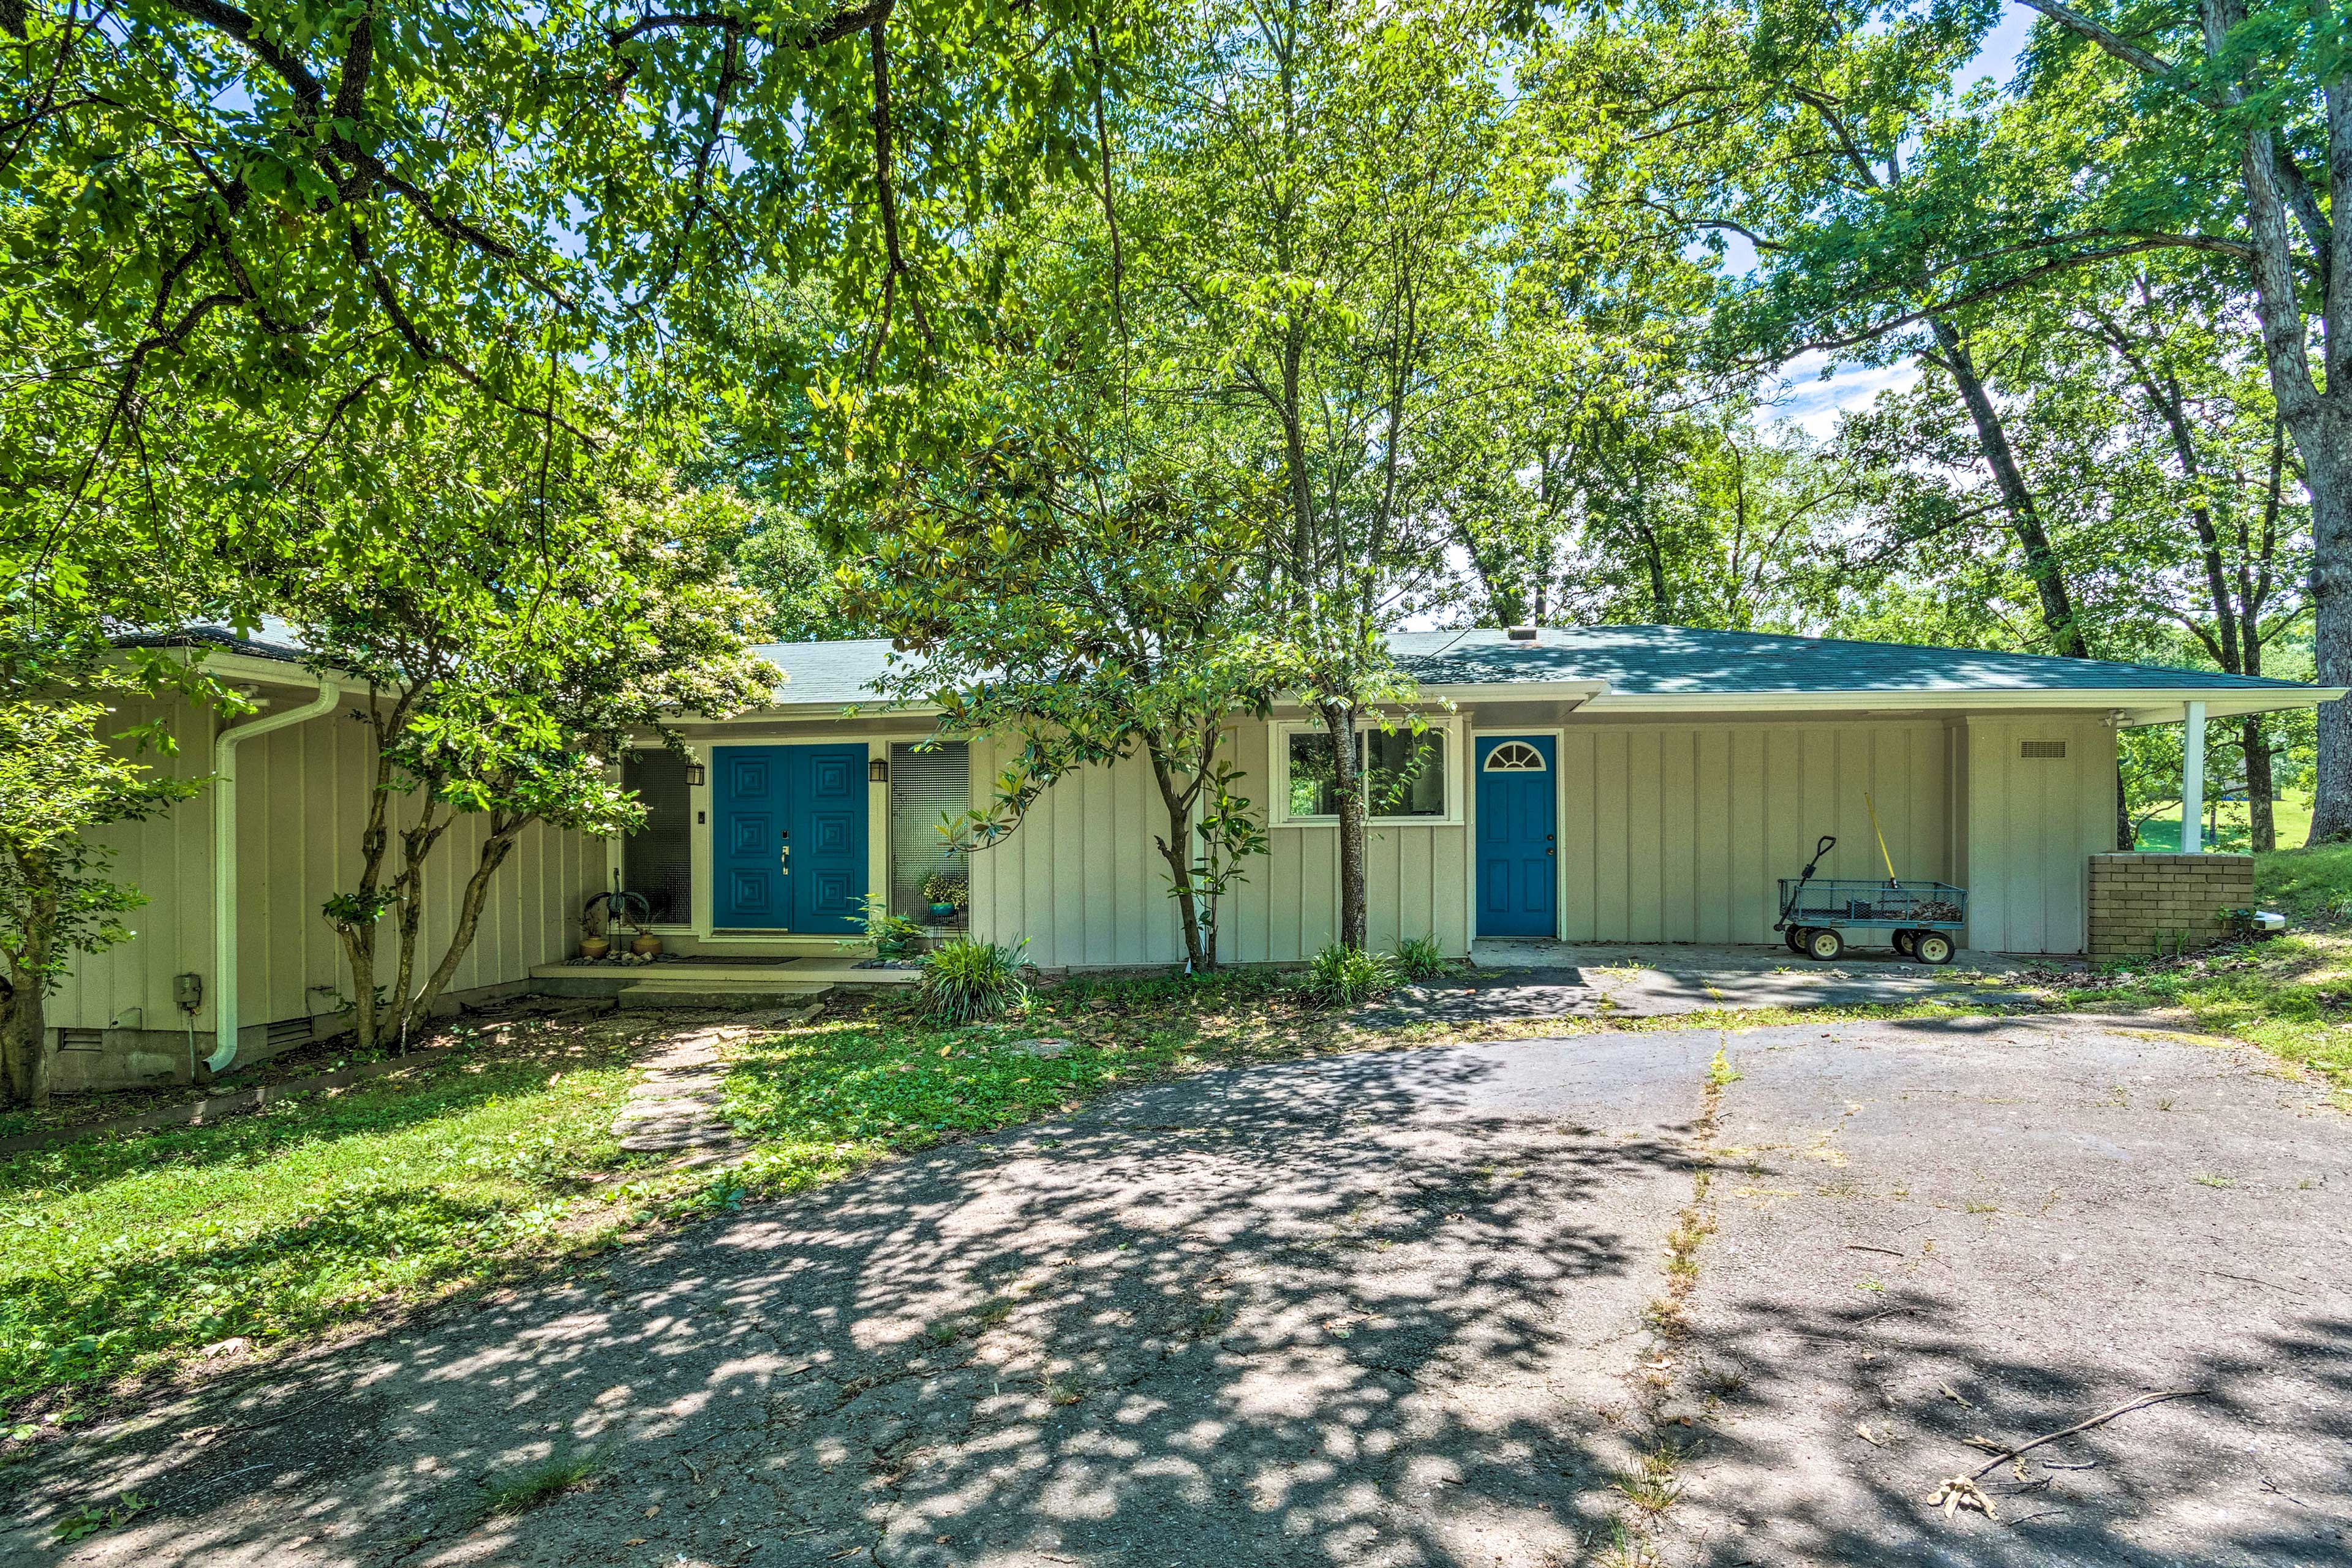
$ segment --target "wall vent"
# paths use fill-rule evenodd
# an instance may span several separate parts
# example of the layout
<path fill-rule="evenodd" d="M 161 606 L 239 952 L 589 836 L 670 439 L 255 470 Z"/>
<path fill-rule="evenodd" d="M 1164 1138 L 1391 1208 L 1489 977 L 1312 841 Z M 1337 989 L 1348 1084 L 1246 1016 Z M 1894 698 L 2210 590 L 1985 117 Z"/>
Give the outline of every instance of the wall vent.
<path fill-rule="evenodd" d="M 2020 757 L 2025 760 L 2063 760 L 2067 753 L 2065 741 L 2029 741 L 2021 742 Z"/>
<path fill-rule="evenodd" d="M 101 1052 L 104 1047 L 104 1030 L 96 1028 L 61 1028 L 58 1032 L 58 1050 L 63 1051 Z"/>
<path fill-rule="evenodd" d="M 313 1037 L 313 1021 L 309 1016 L 273 1022 L 267 1025 L 265 1032 L 266 1046 L 273 1050 L 310 1042 Z"/>

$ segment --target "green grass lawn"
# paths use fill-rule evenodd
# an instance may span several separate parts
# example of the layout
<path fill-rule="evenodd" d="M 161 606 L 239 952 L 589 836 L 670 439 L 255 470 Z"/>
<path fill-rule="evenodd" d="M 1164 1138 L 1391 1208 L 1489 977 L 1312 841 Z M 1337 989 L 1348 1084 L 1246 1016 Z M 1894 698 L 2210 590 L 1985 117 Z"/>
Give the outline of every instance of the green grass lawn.
<path fill-rule="evenodd" d="M 2342 1096 L 2352 1095 L 2352 846 L 2334 845 L 2309 850 L 2284 850 L 2256 858 L 2256 891 L 2260 906 L 2287 914 L 2295 924 L 2291 933 L 2270 941 L 2232 945 L 2177 962 L 2131 961 L 2108 964 L 2093 984 L 2065 989 L 2058 999 L 2066 1006 L 2096 1011 L 2131 1005 L 2183 1007 L 2206 1027 L 2234 1036 L 2320 1075 Z"/>
<path fill-rule="evenodd" d="M 486 1276 L 502 1261 L 562 1244 L 583 1205 L 602 1210 L 585 1178 L 622 1160 L 608 1127 L 630 1076 L 623 1043 L 550 1023 L 475 1039 L 416 1069 L 216 1124 L 78 1143 L 0 1159 L 0 1403 L 12 1407 L 35 1392 L 105 1383 L 235 1337 L 264 1342 L 311 1331 Z"/>
<path fill-rule="evenodd" d="M 2298 847 L 2308 838 L 2313 809 L 2309 793 L 2286 792 L 2274 803 L 2273 821 L 2276 841 L 2283 848 Z M 2224 801 L 2217 804 L 2218 838 L 2210 847 L 2243 852 L 2251 841 L 2249 809 L 2243 801 Z M 2147 852 L 2178 851 L 2180 843 L 2181 828 L 2177 806 L 2170 816 L 2144 823 L 2139 828 L 2138 847 Z"/>

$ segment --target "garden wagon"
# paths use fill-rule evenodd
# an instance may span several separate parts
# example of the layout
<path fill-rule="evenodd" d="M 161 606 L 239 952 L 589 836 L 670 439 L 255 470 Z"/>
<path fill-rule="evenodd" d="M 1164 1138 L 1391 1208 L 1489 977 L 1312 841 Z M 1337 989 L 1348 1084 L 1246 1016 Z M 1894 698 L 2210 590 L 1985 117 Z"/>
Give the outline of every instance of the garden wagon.
<path fill-rule="evenodd" d="M 1819 841 L 1812 859 L 1797 879 L 1780 879 L 1780 915 L 1775 925 L 1790 950 L 1824 963 L 1837 959 L 1848 944 L 1847 931 L 1885 931 L 1897 954 L 1933 965 L 1950 963 L 1955 951 L 1954 932 L 1965 922 L 1967 890 L 1937 881 L 1885 879 L 1814 879 L 1812 870 L 1837 841 L 1826 835 Z"/>

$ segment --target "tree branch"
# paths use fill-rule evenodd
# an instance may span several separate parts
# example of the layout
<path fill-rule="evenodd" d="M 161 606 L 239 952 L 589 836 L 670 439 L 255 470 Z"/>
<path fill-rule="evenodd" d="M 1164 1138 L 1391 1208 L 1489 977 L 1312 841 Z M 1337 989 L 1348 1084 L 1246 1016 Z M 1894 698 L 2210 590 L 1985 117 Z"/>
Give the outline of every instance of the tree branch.
<path fill-rule="evenodd" d="M 2169 75 L 2175 66 L 2148 50 L 2056 0 L 2018 0 L 2022 4 L 2100 47 L 2105 52 L 2149 76 Z"/>

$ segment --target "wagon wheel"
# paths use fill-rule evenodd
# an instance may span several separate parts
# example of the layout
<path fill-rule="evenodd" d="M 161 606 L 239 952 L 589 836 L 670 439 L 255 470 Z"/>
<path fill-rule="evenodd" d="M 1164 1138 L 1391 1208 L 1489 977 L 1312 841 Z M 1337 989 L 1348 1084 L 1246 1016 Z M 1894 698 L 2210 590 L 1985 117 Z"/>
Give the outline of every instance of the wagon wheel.
<path fill-rule="evenodd" d="M 1949 964 L 1955 953 L 1951 938 L 1944 932 L 1934 931 L 1915 932 L 1915 945 L 1918 958 L 1924 963 L 1933 965 Z"/>
<path fill-rule="evenodd" d="M 1802 953 L 1804 950 L 1804 938 L 1807 928 L 1791 924 L 1783 932 L 1785 944 L 1792 953 Z"/>
<path fill-rule="evenodd" d="M 1907 958 L 1916 956 L 1916 932 L 1906 928 L 1893 931 L 1892 945 L 1898 954 Z"/>
<path fill-rule="evenodd" d="M 1819 962 L 1832 962 L 1842 955 L 1844 945 L 1841 933 L 1833 930 L 1823 928 L 1811 929 L 1806 933 L 1804 953 Z"/>

